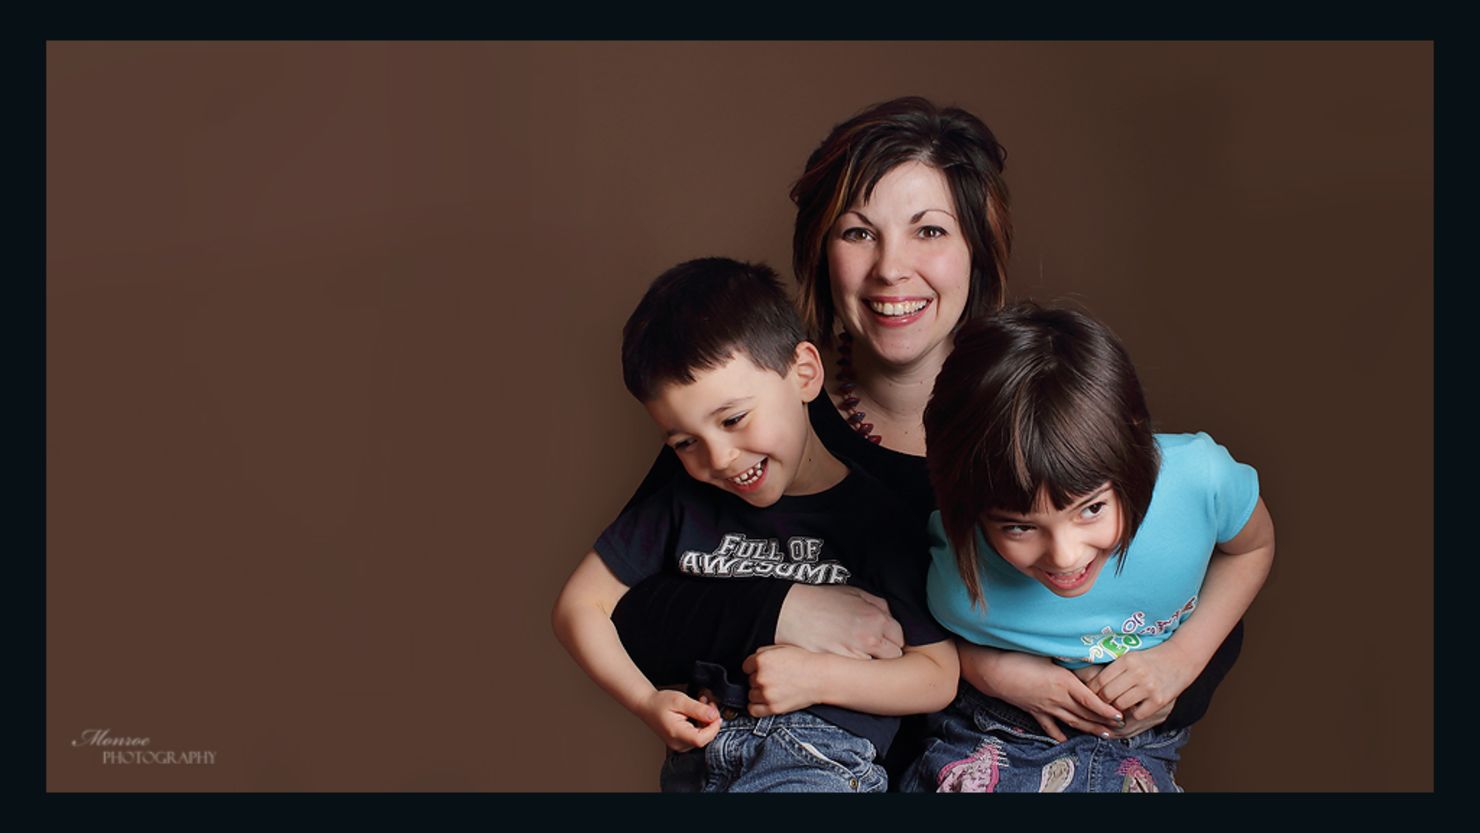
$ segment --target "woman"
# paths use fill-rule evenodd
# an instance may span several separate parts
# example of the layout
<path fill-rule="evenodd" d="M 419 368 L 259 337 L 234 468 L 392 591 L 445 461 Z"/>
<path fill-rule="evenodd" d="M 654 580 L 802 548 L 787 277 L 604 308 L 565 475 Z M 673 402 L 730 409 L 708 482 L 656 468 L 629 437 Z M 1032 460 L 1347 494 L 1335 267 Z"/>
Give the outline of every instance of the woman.
<path fill-rule="evenodd" d="M 988 315 L 1001 307 L 1012 236 L 1008 193 L 1002 174 L 1005 152 L 987 127 L 972 114 L 910 96 L 878 104 L 836 126 L 811 156 L 791 195 L 798 209 L 792 248 L 803 319 L 833 369 L 826 396 L 810 404 L 811 422 L 827 449 L 895 489 L 912 513 L 900 522 L 922 530 L 934 505 L 926 471 L 923 414 L 937 374 L 952 346 L 954 331 L 965 321 Z M 661 575 L 631 588 L 612 616 L 632 657 L 654 682 L 686 681 L 690 669 L 661 666 L 647 650 L 678 628 L 712 643 L 716 655 L 744 655 L 773 642 L 852 656 L 892 657 L 900 654 L 901 633 L 881 599 L 854 589 L 769 581 L 725 582 Z M 1175 701 L 1155 704 L 1121 722 L 1075 675 L 1044 658 L 961 644 L 962 677 L 973 686 L 1030 712 L 1051 737 L 1064 739 L 1061 723 L 1078 731 L 1126 737 L 1164 722 L 1173 727 L 1188 726 L 1205 712 L 1213 690 L 1236 658 L 1243 631 L 1239 624 L 1194 684 Z M 918 724 L 907 723 L 886 764 L 893 776 L 918 753 Z M 664 450 L 633 500 L 682 472 L 672 453 Z M 727 623 L 723 611 L 744 599 L 744 609 L 769 611 L 757 620 Z M 923 575 L 929 554 L 916 552 Z"/>

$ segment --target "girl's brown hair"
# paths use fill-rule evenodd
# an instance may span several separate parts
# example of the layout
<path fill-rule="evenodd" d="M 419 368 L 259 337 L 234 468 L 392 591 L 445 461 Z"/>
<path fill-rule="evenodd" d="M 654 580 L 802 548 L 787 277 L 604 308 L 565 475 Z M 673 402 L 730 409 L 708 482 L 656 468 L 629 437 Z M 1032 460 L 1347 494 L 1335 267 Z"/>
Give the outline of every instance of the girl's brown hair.
<path fill-rule="evenodd" d="M 954 349 L 942 367 L 924 415 L 928 471 L 947 538 L 956 553 L 958 570 L 974 604 L 982 602 L 975 534 L 983 514 L 994 509 L 1025 515 L 1033 511 L 1041 486 L 1058 511 L 1109 482 L 1117 493 L 1123 517 L 1120 539 L 1116 542 L 1117 570 L 1148 509 L 1161 461 L 1141 386 L 1126 349 L 1107 327 L 1082 313 L 1017 304 L 984 321 L 966 324 L 956 334 Z"/>
<path fill-rule="evenodd" d="M 800 285 L 800 305 L 804 324 L 813 340 L 826 347 L 833 337 L 834 308 L 825 249 L 828 234 L 839 216 L 858 200 L 867 201 L 881 177 L 900 164 L 917 160 L 938 169 L 946 176 L 971 256 L 970 288 L 962 322 L 989 314 L 1001 307 L 1012 237 L 1008 190 L 1002 175 L 1006 152 L 980 118 L 958 108 L 940 108 L 921 97 L 905 97 L 877 104 L 835 127 L 808 159 L 805 170 L 791 190 L 791 198 L 798 208 L 793 241 L 793 266 Z"/>

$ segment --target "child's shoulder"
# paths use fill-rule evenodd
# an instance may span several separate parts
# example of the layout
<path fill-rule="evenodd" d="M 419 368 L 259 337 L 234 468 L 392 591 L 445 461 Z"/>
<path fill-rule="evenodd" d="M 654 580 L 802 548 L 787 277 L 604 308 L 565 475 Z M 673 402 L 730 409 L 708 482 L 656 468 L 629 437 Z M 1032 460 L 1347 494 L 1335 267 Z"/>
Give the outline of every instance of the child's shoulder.
<path fill-rule="evenodd" d="M 1205 471 L 1210 467 L 1215 469 L 1224 465 L 1236 462 L 1227 448 L 1216 441 L 1208 433 L 1199 431 L 1194 433 L 1157 433 L 1155 438 L 1163 458 L 1162 467 L 1164 474 L 1169 469 L 1185 469 L 1195 471 Z"/>

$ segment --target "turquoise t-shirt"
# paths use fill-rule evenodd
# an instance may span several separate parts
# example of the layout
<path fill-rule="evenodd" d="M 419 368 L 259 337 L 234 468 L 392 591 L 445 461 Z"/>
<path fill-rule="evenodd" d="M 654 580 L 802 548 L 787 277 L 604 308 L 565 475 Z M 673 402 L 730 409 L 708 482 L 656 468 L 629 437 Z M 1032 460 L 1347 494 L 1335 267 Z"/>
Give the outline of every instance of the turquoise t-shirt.
<path fill-rule="evenodd" d="M 1214 545 L 1234 538 L 1246 524 L 1259 500 L 1256 469 L 1238 462 L 1207 434 L 1156 434 L 1163 459 L 1148 512 L 1117 573 L 1115 558 L 1106 563 L 1088 592 L 1073 598 L 1060 597 L 1001 558 L 976 529 L 979 577 L 987 608 L 973 607 L 957 568 L 955 552 L 946 540 L 938 511 L 928 523 L 932 560 L 926 584 L 930 611 L 944 627 L 976 644 L 1053 657 L 1068 668 L 1112 661 L 1127 651 L 1151 647 L 1166 639 L 1194 609 Z"/>

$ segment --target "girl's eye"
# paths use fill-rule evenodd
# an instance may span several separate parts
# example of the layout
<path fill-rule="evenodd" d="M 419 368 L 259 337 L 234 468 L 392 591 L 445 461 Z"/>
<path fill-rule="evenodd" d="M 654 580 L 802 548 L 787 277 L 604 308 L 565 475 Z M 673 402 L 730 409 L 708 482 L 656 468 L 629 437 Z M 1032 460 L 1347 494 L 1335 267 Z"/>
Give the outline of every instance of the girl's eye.
<path fill-rule="evenodd" d="M 873 233 L 868 229 L 861 227 L 851 227 L 843 231 L 838 237 L 847 242 L 859 242 L 873 239 Z"/>
<path fill-rule="evenodd" d="M 721 422 L 724 428 L 735 428 L 748 414 L 748 412 L 744 412 L 727 418 Z"/>
<path fill-rule="evenodd" d="M 1009 536 L 1019 536 L 1027 534 L 1033 530 L 1032 525 L 1020 524 L 1011 524 L 1002 526 L 1002 531 Z"/>
<path fill-rule="evenodd" d="M 946 236 L 947 232 L 944 228 L 937 226 L 925 226 L 918 231 L 919 235 L 927 239 L 934 239 Z"/>
<path fill-rule="evenodd" d="M 1098 501 L 1084 508 L 1081 513 L 1081 517 L 1087 520 L 1099 517 L 1108 502 L 1104 501 Z"/>

